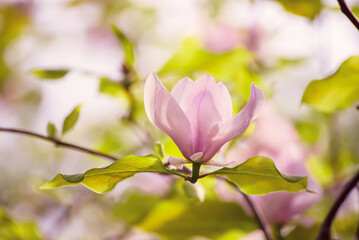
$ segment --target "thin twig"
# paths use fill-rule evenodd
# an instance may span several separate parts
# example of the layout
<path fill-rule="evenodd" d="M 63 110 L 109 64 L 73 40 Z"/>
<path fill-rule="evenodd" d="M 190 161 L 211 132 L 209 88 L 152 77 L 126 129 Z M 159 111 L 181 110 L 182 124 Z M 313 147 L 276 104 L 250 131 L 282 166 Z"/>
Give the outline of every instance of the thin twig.
<path fill-rule="evenodd" d="M 270 234 L 268 232 L 266 228 L 264 223 L 260 217 L 258 212 L 254 204 L 248 195 L 247 195 L 240 190 L 236 184 L 226 178 L 220 177 L 216 177 L 220 180 L 225 181 L 235 188 L 237 192 L 238 192 L 242 195 L 249 206 L 253 214 L 254 215 L 259 226 L 263 232 L 267 240 L 272 240 L 272 238 Z M 207 174 L 203 174 L 198 177 L 198 178 L 202 178 L 206 176 L 207 176 Z"/>
<path fill-rule="evenodd" d="M 359 171 L 347 184 L 339 196 L 336 200 L 325 219 L 321 227 L 317 240 L 326 240 L 331 239 L 330 236 L 330 231 L 332 223 L 333 222 L 338 210 L 345 200 L 348 195 L 351 191 L 356 186 L 359 181 Z"/>
<path fill-rule="evenodd" d="M 229 180 L 224 178 L 219 178 L 225 181 L 234 187 L 238 193 L 242 194 L 242 195 L 249 206 L 254 215 L 257 222 L 260 228 L 263 232 L 267 240 L 272 240 L 272 238 L 265 226 L 264 223 L 260 217 L 258 212 L 254 204 L 248 195 L 247 195 L 240 190 L 236 184 Z"/>
<path fill-rule="evenodd" d="M 338 2 L 340 6 L 341 10 L 353 24 L 359 31 L 359 21 L 358 19 L 353 13 L 347 4 L 345 0 L 338 0 Z"/>
<path fill-rule="evenodd" d="M 31 136 L 40 139 L 50 142 L 54 143 L 56 146 L 60 146 L 70 148 L 78 151 L 85 152 L 90 154 L 99 156 L 105 158 L 106 158 L 112 161 L 116 161 L 118 158 L 116 157 L 90 149 L 66 142 L 60 140 L 36 133 L 29 131 L 17 129 L 9 128 L 0 128 L 0 132 L 7 132 L 21 134 Z"/>

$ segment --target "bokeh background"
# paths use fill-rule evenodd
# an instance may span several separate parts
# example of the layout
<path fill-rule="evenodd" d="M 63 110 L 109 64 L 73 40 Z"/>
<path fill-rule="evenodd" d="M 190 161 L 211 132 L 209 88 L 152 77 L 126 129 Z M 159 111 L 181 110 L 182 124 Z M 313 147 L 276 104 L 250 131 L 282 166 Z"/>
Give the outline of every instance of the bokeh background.
<path fill-rule="evenodd" d="M 180 79 L 187 76 L 195 79 L 207 73 L 226 84 L 232 96 L 234 112 L 238 112 L 246 103 L 249 97 L 249 85 L 254 82 L 263 89 L 266 95 L 266 105 L 261 115 L 245 134 L 224 147 L 218 157 L 226 162 L 243 162 L 250 156 L 262 155 L 270 157 L 279 169 L 285 173 L 309 176 L 309 188 L 317 193 L 278 193 L 252 197 L 262 217 L 277 239 L 314 239 L 327 212 L 346 181 L 359 169 L 359 112 L 354 104 L 359 95 L 359 63 L 357 59 L 335 79 L 334 88 L 344 86 L 338 94 L 354 89 L 354 95 L 345 107 L 335 108 L 335 99 L 320 105 L 302 103 L 303 94 L 310 81 L 330 77 L 346 59 L 359 54 L 359 32 L 340 11 L 335 0 L 149 0 L 0 0 L 0 126 L 24 129 L 44 134 L 48 123 L 53 122 L 59 130 L 64 119 L 77 105 L 83 104 L 78 123 L 61 139 L 120 157 L 131 154 L 142 155 L 152 153 L 155 141 L 163 141 L 167 155 L 178 156 L 179 152 L 171 140 L 149 123 L 143 105 L 143 83 L 151 71 L 156 72 L 169 90 Z M 109 165 L 108 160 L 62 148 L 30 137 L 0 132 L 0 239 L 219 239 L 263 239 L 253 216 L 240 195 L 224 183 L 206 177 L 193 186 L 174 177 L 151 174 L 140 174 L 122 182 L 111 192 L 101 195 L 94 193 L 82 186 L 67 187 L 51 190 L 39 190 L 40 186 L 60 172 L 69 174 L 83 172 L 90 168 Z M 350 195 L 338 213 L 332 232 L 334 239 L 354 239 L 358 234 L 359 193 L 357 188 Z M 359 1 L 349 1 L 354 13 L 359 13 Z M 44 70 L 61 70 L 59 80 Z M 349 77 L 354 83 L 344 84 Z M 320 87 L 313 92 L 320 95 Z"/>

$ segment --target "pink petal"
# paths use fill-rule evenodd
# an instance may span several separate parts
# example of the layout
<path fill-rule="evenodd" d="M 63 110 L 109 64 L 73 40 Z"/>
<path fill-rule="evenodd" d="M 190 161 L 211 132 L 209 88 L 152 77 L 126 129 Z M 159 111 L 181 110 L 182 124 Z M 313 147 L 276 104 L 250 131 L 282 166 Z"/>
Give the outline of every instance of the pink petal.
<path fill-rule="evenodd" d="M 203 152 L 204 152 L 204 156 L 202 158 L 202 162 L 206 162 L 210 160 L 220 149 L 225 143 L 234 138 L 242 134 L 249 126 L 252 120 L 254 120 L 258 115 L 264 103 L 264 94 L 260 88 L 252 84 L 251 87 L 251 95 L 250 99 L 248 103 L 238 114 L 231 118 L 215 125 L 211 128 L 207 138 Z"/>
<path fill-rule="evenodd" d="M 192 127 L 192 131 L 194 134 L 194 139 L 195 143 L 194 148 L 194 152 L 201 152 L 210 129 L 216 124 L 225 120 L 232 116 L 232 105 L 231 98 L 226 87 L 223 83 L 216 84 L 214 78 L 207 74 L 194 82 L 188 78 L 183 79 L 176 85 L 172 91 L 172 93 L 184 111 L 190 122 Z"/>
<path fill-rule="evenodd" d="M 187 77 L 182 79 L 172 88 L 171 94 L 182 108 L 183 110 L 184 103 L 185 103 L 189 93 L 191 93 L 194 85 L 194 82 L 189 78 Z"/>
<path fill-rule="evenodd" d="M 193 153 L 193 136 L 190 122 L 179 105 L 173 97 L 161 83 L 156 74 L 153 73 L 149 75 L 146 81 L 144 89 L 144 94 L 145 110 L 151 122 L 173 139 L 180 150 L 184 157 L 188 159 Z"/>
<path fill-rule="evenodd" d="M 221 115 L 224 120 L 228 119 L 232 117 L 233 111 L 232 100 L 227 88 L 222 81 L 221 83 L 217 83 L 216 90 L 216 105 L 217 107 L 220 111 Z"/>
<path fill-rule="evenodd" d="M 188 77 L 181 79 L 174 87 L 171 92 L 171 94 L 176 100 L 182 109 L 188 109 L 192 104 L 192 100 L 196 98 L 197 94 L 203 92 L 203 88 L 207 89 L 216 101 L 214 101 L 215 106 L 222 119 L 227 119 L 231 117 L 233 113 L 231 97 L 225 85 L 221 82 L 214 85 L 215 81 L 214 78 L 207 74 L 194 82 Z M 211 86 L 212 90 L 205 87 Z"/>

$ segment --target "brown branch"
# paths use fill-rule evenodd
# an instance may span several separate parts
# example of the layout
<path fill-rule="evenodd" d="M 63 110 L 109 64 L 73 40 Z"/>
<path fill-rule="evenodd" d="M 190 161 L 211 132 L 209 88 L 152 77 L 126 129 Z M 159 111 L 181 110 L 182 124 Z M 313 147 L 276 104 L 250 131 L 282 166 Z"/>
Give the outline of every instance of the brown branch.
<path fill-rule="evenodd" d="M 347 184 L 336 200 L 325 219 L 321 227 L 317 240 L 324 240 L 331 239 L 330 236 L 330 231 L 332 223 L 333 222 L 338 210 L 345 200 L 348 195 L 351 191 L 356 186 L 359 181 L 359 171 Z"/>
<path fill-rule="evenodd" d="M 24 130 L 9 128 L 4 128 L 0 127 L 0 132 L 7 132 L 21 134 L 33 137 L 54 143 L 56 146 L 60 146 L 70 148 L 78 151 L 87 153 L 105 158 L 106 158 L 112 161 L 116 161 L 118 158 L 116 157 L 90 149 L 66 142 L 60 140 L 36 133 Z"/>
<path fill-rule="evenodd" d="M 353 24 L 359 31 L 359 21 L 358 19 L 353 13 L 347 4 L 345 0 L 338 0 L 338 2 L 340 6 L 341 10 Z"/>
<path fill-rule="evenodd" d="M 219 178 L 225 181 L 234 187 L 238 193 L 239 192 L 242 195 L 249 206 L 251 210 L 254 215 L 257 222 L 260 228 L 264 234 L 266 239 L 268 240 L 272 240 L 272 238 L 268 231 L 267 230 L 262 219 L 261 219 L 259 214 L 254 204 L 248 195 L 247 195 L 240 190 L 236 184 L 229 180 L 225 178 Z"/>

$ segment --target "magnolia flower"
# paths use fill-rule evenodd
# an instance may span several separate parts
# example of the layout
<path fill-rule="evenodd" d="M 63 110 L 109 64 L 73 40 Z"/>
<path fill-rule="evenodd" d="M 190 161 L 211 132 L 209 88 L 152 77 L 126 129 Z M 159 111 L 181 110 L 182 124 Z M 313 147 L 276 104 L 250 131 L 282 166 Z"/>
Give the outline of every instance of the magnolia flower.
<path fill-rule="evenodd" d="M 232 117 L 232 103 L 231 98 L 227 89 L 223 83 L 216 83 L 213 77 L 207 74 L 201 77 L 194 82 L 189 78 L 185 78 L 179 81 L 169 93 L 162 84 L 154 72 L 146 80 L 144 92 L 144 99 L 146 112 L 151 122 L 168 135 L 176 144 L 185 158 L 187 162 L 207 163 L 218 152 L 225 143 L 242 134 L 249 126 L 252 120 L 256 118 L 260 111 L 264 102 L 264 95 L 261 89 L 253 84 L 251 86 L 251 95 L 248 104 L 236 115 Z"/>

